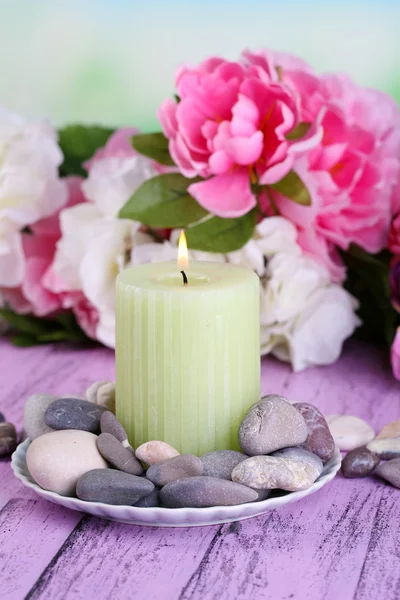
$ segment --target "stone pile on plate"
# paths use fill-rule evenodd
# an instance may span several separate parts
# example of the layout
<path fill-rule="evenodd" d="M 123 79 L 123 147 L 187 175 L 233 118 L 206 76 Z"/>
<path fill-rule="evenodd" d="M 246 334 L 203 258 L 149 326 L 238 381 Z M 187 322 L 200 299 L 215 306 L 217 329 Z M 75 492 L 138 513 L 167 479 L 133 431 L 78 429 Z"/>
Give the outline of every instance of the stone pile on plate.
<path fill-rule="evenodd" d="M 33 478 L 42 488 L 65 496 L 76 496 L 84 501 L 143 507 L 165 506 L 170 508 L 187 507 L 198 508 L 235 505 L 264 500 L 275 490 L 294 492 L 308 489 L 320 476 L 325 464 L 333 457 L 336 443 L 340 449 L 350 450 L 343 463 L 344 476 L 355 477 L 375 472 L 400 488 L 400 465 L 395 466 L 395 476 L 390 464 L 400 460 L 396 458 L 378 466 L 380 458 L 392 456 L 398 446 L 386 440 L 400 438 L 400 430 L 388 427 L 377 438 L 367 423 L 358 418 L 334 415 L 326 419 L 316 407 L 307 403 L 291 403 L 281 396 L 269 395 L 256 402 L 245 415 L 238 431 L 240 451 L 227 449 L 210 452 L 200 457 L 188 454 L 180 455 L 178 451 L 164 441 L 151 440 L 134 449 L 130 445 L 126 432 L 115 416 L 115 386 L 111 381 L 92 384 L 86 393 L 86 399 L 38 394 L 30 397 L 25 408 L 24 425 L 27 436 L 32 440 L 26 455 L 28 469 Z"/>
<path fill-rule="evenodd" d="M 34 480 L 44 489 L 63 495 L 76 496 L 82 500 L 116 505 L 181 507 L 197 508 L 234 505 L 263 500 L 274 490 L 293 491 L 306 490 L 318 479 L 326 462 L 332 457 L 335 447 L 327 422 L 317 408 L 309 404 L 291 404 L 281 396 L 271 395 L 261 399 L 248 410 L 239 428 L 239 443 L 241 451 L 227 449 L 210 452 L 200 457 L 188 454 L 180 455 L 176 449 L 163 441 L 151 440 L 134 449 L 130 446 L 125 430 L 112 412 L 115 390 L 109 382 L 102 382 L 100 386 L 94 383 L 85 399 L 37 394 L 28 400 L 25 410 L 25 431 L 32 441 L 26 455 L 28 469 Z"/>

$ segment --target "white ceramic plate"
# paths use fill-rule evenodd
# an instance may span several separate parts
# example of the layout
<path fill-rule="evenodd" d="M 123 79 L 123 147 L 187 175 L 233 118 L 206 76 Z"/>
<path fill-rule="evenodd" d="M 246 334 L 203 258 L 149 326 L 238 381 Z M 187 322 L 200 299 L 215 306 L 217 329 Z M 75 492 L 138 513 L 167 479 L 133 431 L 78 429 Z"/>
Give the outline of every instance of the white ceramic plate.
<path fill-rule="evenodd" d="M 147 526 L 170 527 L 187 527 L 212 525 L 241 520 L 261 515 L 271 510 L 299 500 L 317 491 L 334 478 L 341 465 L 341 452 L 336 448 L 334 456 L 325 466 L 323 472 L 314 484 L 306 490 L 297 492 L 282 492 L 263 501 L 234 506 L 202 508 L 180 508 L 176 509 L 160 508 L 144 508 L 128 506 L 117 506 L 84 501 L 76 498 L 62 496 L 56 493 L 44 490 L 34 482 L 27 468 L 26 461 L 26 452 L 30 442 L 29 438 L 18 446 L 12 457 L 11 465 L 15 475 L 21 480 L 24 485 L 34 490 L 38 495 L 47 500 L 73 510 L 84 512 L 98 517 L 123 523 Z"/>

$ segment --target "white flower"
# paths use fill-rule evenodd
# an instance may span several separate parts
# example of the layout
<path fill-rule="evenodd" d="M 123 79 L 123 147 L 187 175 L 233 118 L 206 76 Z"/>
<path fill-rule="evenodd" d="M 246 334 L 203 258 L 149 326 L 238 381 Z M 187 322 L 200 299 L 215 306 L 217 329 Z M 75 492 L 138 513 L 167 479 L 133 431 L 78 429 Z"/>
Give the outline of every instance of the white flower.
<path fill-rule="evenodd" d="M 345 290 L 338 285 L 334 284 L 317 290 L 311 295 L 304 311 L 290 325 L 285 332 L 281 332 L 272 351 L 274 355 L 283 360 L 290 361 L 295 372 L 313 365 L 326 365 L 334 363 L 339 357 L 341 352 L 343 343 L 361 323 L 354 311 L 358 305 L 355 299 Z"/>
<path fill-rule="evenodd" d="M 82 185 L 83 192 L 88 199 L 96 205 L 104 216 L 112 217 L 116 217 L 121 209 L 135 191 L 147 180 L 157 175 L 149 159 L 140 155 L 118 157 L 118 156 L 95 159 L 90 167 L 88 177 Z"/>
<path fill-rule="evenodd" d="M 67 193 L 64 183 L 58 178 L 58 168 L 63 158 L 57 143 L 56 131 L 47 122 L 29 123 L 18 116 L 0 108 L 0 285 L 7 287 L 18 286 L 21 282 L 23 274 L 23 257 L 22 250 L 16 236 L 17 232 L 42 218 L 49 216 L 61 208 L 67 200 Z"/>
<path fill-rule="evenodd" d="M 118 274 L 130 261 L 131 248 L 138 244 L 148 243 L 152 238 L 139 231 L 140 224 L 135 221 L 105 218 L 96 205 L 88 203 L 64 209 L 60 216 L 61 237 L 57 244 L 52 270 L 59 285 L 57 292 L 82 291 L 85 296 L 98 311 L 99 319 L 96 330 L 96 338 L 107 346 L 114 347 L 115 315 L 115 279 Z"/>

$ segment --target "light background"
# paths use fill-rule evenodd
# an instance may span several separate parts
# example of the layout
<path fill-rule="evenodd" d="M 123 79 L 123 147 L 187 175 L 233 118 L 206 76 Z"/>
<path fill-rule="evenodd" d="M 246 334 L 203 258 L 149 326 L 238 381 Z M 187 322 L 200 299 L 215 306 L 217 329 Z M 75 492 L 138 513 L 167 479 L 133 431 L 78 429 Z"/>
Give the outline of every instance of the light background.
<path fill-rule="evenodd" d="M 176 65 L 183 62 L 198 62 L 212 53 L 234 59 L 245 46 L 254 49 L 265 47 L 296 53 L 312 63 L 318 71 L 333 70 L 350 73 L 360 84 L 381 88 L 400 100 L 400 0 L 329 0 L 196 0 L 0 0 L 0 104 L 29 117 L 46 116 L 57 124 L 78 121 L 115 125 L 134 124 L 145 130 L 157 129 L 156 109 L 164 97 L 173 92 L 173 76 Z"/>

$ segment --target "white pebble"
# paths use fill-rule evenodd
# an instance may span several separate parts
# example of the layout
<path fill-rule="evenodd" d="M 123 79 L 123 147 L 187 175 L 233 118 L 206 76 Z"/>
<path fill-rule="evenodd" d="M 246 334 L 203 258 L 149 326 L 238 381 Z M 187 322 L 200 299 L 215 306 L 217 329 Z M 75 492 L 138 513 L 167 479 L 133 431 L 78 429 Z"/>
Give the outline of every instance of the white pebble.
<path fill-rule="evenodd" d="M 332 435 L 336 444 L 340 450 L 349 451 L 367 444 L 375 437 L 375 433 L 371 426 L 365 421 L 359 417 L 346 415 L 328 415 L 326 418 Z"/>
<path fill-rule="evenodd" d="M 135 454 L 138 459 L 147 464 L 150 465 L 158 464 L 164 462 L 169 459 L 181 455 L 178 451 L 170 445 L 164 442 L 152 440 L 141 445 L 136 449 Z"/>
<path fill-rule="evenodd" d="M 107 468 L 108 464 L 103 458 L 97 448 L 97 436 L 89 432 L 77 430 L 60 430 L 42 435 L 33 441 L 28 448 L 26 456 L 27 466 L 34 480 L 44 489 L 63 495 L 69 496 L 74 495 L 77 481 L 85 473 L 93 469 Z"/>
<path fill-rule="evenodd" d="M 85 396 L 88 401 L 97 404 L 106 408 L 113 413 L 115 413 L 115 382 L 109 381 L 102 381 L 100 382 L 94 382 L 86 391 Z"/>

